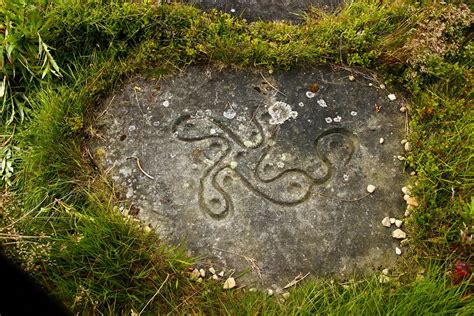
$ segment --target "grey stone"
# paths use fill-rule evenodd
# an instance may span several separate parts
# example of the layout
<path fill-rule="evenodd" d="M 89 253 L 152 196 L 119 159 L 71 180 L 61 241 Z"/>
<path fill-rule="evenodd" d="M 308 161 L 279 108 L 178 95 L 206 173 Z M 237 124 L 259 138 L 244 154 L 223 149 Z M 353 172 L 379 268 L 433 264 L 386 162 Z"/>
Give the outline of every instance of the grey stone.
<path fill-rule="evenodd" d="M 160 236 L 169 243 L 182 243 L 195 255 L 209 257 L 219 268 L 246 270 L 254 261 L 253 272 L 243 278 L 257 280 L 260 271 L 265 284 L 286 283 L 300 273 L 318 276 L 335 274 L 341 276 L 372 271 L 393 262 L 395 242 L 380 223 L 388 210 L 403 210 L 404 202 L 398 188 L 404 183 L 402 163 L 395 158 L 400 148 L 404 118 L 399 112 L 397 102 L 390 102 L 383 91 L 363 78 L 353 81 L 347 80 L 348 71 L 334 69 L 329 66 L 269 74 L 247 71 L 218 70 L 207 66 L 195 66 L 180 74 L 160 79 L 135 78 L 113 93 L 104 103 L 107 111 L 96 125 L 103 135 L 91 144 L 94 152 L 106 153 L 97 162 L 110 176 L 116 185 L 139 210 L 137 217 L 156 229 Z M 279 103 L 289 116 L 280 124 L 270 124 L 269 108 Z M 308 86 L 315 83 L 320 87 L 316 98 L 307 99 Z M 378 189 L 370 195 L 365 190 L 370 183 Z M 326 123 L 328 117 L 340 117 L 339 122 Z M 383 147 L 377 144 L 381 135 L 386 139 Z M 324 99 L 328 107 L 318 106 L 319 99 Z M 382 105 L 380 113 L 374 110 L 374 103 Z M 224 116 L 231 107 L 236 116 Z M 163 101 L 169 101 L 169 107 L 162 107 Z M 304 107 L 297 106 L 304 101 Z"/>
<path fill-rule="evenodd" d="M 278 20 L 297 21 L 301 19 L 297 15 L 307 11 L 310 5 L 320 8 L 326 11 L 331 11 L 336 9 L 344 1 L 340 0 L 186 0 L 185 2 L 192 4 L 204 10 L 217 9 L 228 13 L 235 16 L 240 16 L 250 21 L 263 20 Z"/>

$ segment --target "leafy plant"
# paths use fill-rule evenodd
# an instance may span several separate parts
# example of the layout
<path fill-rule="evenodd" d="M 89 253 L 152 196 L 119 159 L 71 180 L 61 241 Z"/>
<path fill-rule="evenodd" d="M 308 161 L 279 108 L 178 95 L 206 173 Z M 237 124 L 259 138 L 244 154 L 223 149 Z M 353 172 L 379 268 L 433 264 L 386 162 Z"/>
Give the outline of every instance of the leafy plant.
<path fill-rule="evenodd" d="M 42 39 L 40 35 L 47 26 L 48 20 L 42 17 L 42 12 L 48 1 L 14 0 L 10 0 L 0 6 L 0 20 L 4 22 L 0 26 L 0 97 L 2 101 L 2 120 L 8 125 L 15 121 L 23 121 L 29 109 L 26 93 L 29 89 L 40 85 L 53 76 L 61 78 L 61 70 L 51 54 L 51 48 Z"/>

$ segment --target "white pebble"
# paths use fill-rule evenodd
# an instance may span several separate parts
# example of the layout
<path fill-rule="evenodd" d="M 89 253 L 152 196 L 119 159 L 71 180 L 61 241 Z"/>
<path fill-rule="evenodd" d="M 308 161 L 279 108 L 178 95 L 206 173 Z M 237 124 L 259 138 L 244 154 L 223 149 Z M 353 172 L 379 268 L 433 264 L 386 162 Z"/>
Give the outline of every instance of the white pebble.
<path fill-rule="evenodd" d="M 393 224 L 395 223 L 396 219 L 394 218 L 390 218 L 390 223 Z"/>
<path fill-rule="evenodd" d="M 335 116 L 337 117 L 333 118 L 333 121 L 338 123 L 341 122 L 342 118 L 339 116 Z"/>
<path fill-rule="evenodd" d="M 389 274 L 389 270 L 390 269 L 386 268 L 382 270 L 382 274 L 384 275 L 388 275 Z"/>
<path fill-rule="evenodd" d="M 204 269 L 201 269 L 199 270 L 200 276 L 204 278 L 206 274 L 206 273 Z"/>
<path fill-rule="evenodd" d="M 390 101 L 392 101 L 396 100 L 396 98 L 395 94 L 389 94 L 388 97 Z"/>
<path fill-rule="evenodd" d="M 303 102 L 299 102 L 298 104 L 300 107 L 304 107 L 304 103 Z"/>
<path fill-rule="evenodd" d="M 351 116 L 357 116 L 358 113 L 355 111 L 351 111 L 350 115 L 351 113 Z"/>
<path fill-rule="evenodd" d="M 408 187 L 404 186 L 405 187 L 402 187 L 401 191 L 406 195 L 410 195 L 411 193 L 410 189 Z"/>
<path fill-rule="evenodd" d="M 268 295 L 271 296 L 275 293 L 274 292 L 272 289 L 268 289 L 267 292 Z"/>
<path fill-rule="evenodd" d="M 236 11 L 233 7 L 232 9 L 231 7 L 230 12 L 235 13 Z"/>
<path fill-rule="evenodd" d="M 306 93 L 306 97 L 309 98 L 313 98 L 317 95 L 316 94 L 310 91 L 307 91 Z"/>
<path fill-rule="evenodd" d="M 389 217 L 385 217 L 382 221 L 382 225 L 386 227 L 390 227 L 391 225 L 390 219 Z"/>
<path fill-rule="evenodd" d="M 165 101 L 161 104 L 165 107 L 169 107 L 170 103 L 168 100 Z"/>
<path fill-rule="evenodd" d="M 373 86 L 373 84 L 371 83 L 368 84 L 369 86 Z"/>
<path fill-rule="evenodd" d="M 399 110 L 401 111 L 399 112 L 405 113 L 407 110 L 408 109 L 404 106 L 402 106 Z"/>
<path fill-rule="evenodd" d="M 219 280 L 219 277 L 217 275 L 213 274 L 212 277 L 212 279 L 217 280 Z"/>
<path fill-rule="evenodd" d="M 402 161 L 406 160 L 406 158 L 400 155 L 398 155 L 397 158 L 398 160 Z"/>
<path fill-rule="evenodd" d="M 407 141 L 406 139 L 402 139 L 400 143 L 403 145 L 408 142 Z"/>
<path fill-rule="evenodd" d="M 392 237 L 396 239 L 405 239 L 406 237 L 406 233 L 400 229 L 396 229 L 396 230 L 392 232 Z"/>
<path fill-rule="evenodd" d="M 355 79 L 356 78 L 352 75 L 351 75 L 347 78 L 351 81 L 354 81 Z"/>
<path fill-rule="evenodd" d="M 410 142 L 406 142 L 404 145 L 405 152 L 406 150 L 407 152 L 411 151 L 411 146 Z"/>
<path fill-rule="evenodd" d="M 380 88 L 383 89 L 387 88 L 386 87 L 384 84 L 380 84 Z"/>
<path fill-rule="evenodd" d="M 235 161 L 231 161 L 230 164 L 231 169 L 235 169 L 237 167 L 238 163 Z"/>
<path fill-rule="evenodd" d="M 397 248 L 396 246 L 395 251 L 397 255 L 401 255 L 402 253 L 401 249 L 398 247 Z"/>
<path fill-rule="evenodd" d="M 379 140 L 379 144 L 383 144 L 384 142 L 384 138 L 380 138 Z"/>
<path fill-rule="evenodd" d="M 223 112 L 223 116 L 228 119 L 232 119 L 236 116 L 236 112 L 231 108 L 227 109 L 227 110 Z"/>
<path fill-rule="evenodd" d="M 222 270 L 218 275 L 218 276 L 223 277 L 224 275 L 224 271 Z"/>
<path fill-rule="evenodd" d="M 373 193 L 375 191 L 376 187 L 373 185 L 368 185 L 367 188 L 367 192 L 369 193 Z"/>
<path fill-rule="evenodd" d="M 210 134 L 212 135 L 216 134 L 216 130 L 212 128 L 210 130 Z"/>
<path fill-rule="evenodd" d="M 399 228 L 402 226 L 403 222 L 402 220 L 398 220 L 398 218 L 395 222 L 395 226 Z"/>
<path fill-rule="evenodd" d="M 214 275 L 215 273 L 216 275 L 216 272 L 214 268 L 212 267 L 211 267 L 208 269 L 210 273 Z"/>
<path fill-rule="evenodd" d="M 235 287 L 236 285 L 235 279 L 232 277 L 230 277 L 224 282 L 223 289 L 231 289 Z"/>
<path fill-rule="evenodd" d="M 410 195 L 406 194 L 403 196 L 403 199 L 406 201 L 408 201 L 408 200 L 410 197 Z"/>
<path fill-rule="evenodd" d="M 325 119 L 326 123 L 330 124 L 330 122 L 331 124 L 333 120 L 331 119 L 333 118 L 328 117 L 326 118 Z"/>

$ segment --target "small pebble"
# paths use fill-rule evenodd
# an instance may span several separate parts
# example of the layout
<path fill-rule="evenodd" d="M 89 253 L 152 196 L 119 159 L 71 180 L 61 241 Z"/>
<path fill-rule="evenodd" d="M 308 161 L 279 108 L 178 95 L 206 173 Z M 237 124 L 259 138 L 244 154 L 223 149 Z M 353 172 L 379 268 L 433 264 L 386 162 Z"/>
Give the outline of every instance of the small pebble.
<path fill-rule="evenodd" d="M 396 219 L 394 218 L 390 218 L 390 223 L 393 224 L 395 223 Z"/>
<path fill-rule="evenodd" d="M 204 269 L 201 269 L 199 270 L 200 276 L 204 278 L 206 274 L 206 273 Z"/>
<path fill-rule="evenodd" d="M 200 276 L 196 281 L 197 283 L 201 283 L 203 280 Z"/>
<path fill-rule="evenodd" d="M 402 226 L 403 222 L 402 220 L 398 220 L 398 218 L 395 222 L 395 226 L 399 228 Z"/>
<path fill-rule="evenodd" d="M 409 216 L 411 212 L 410 213 L 410 209 L 407 208 L 405 211 L 404 216 L 407 217 Z"/>
<path fill-rule="evenodd" d="M 235 279 L 232 277 L 230 277 L 224 282 L 223 289 L 231 289 L 235 287 L 236 285 Z"/>
<path fill-rule="evenodd" d="M 190 275 L 191 280 L 194 280 L 199 278 L 200 277 L 200 273 L 198 269 L 194 269 L 191 273 L 191 277 Z"/>
<path fill-rule="evenodd" d="M 396 239 L 405 239 L 406 237 L 406 233 L 400 229 L 396 229 L 396 230 L 392 232 L 392 237 Z"/>
<path fill-rule="evenodd" d="M 403 107 L 400 107 L 399 111 L 400 109 L 400 112 L 404 113 L 408 110 L 407 109 L 405 106 L 401 106 Z"/>
<path fill-rule="evenodd" d="M 402 252 L 400 248 L 396 247 L 395 250 L 395 251 L 397 255 L 401 255 Z"/>
<path fill-rule="evenodd" d="M 251 288 L 250 287 L 249 292 L 256 292 L 257 291 L 256 288 Z"/>
<path fill-rule="evenodd" d="M 397 158 L 398 160 L 402 161 L 406 160 L 406 158 L 400 155 L 398 155 Z"/>
<path fill-rule="evenodd" d="M 418 207 L 419 205 L 417 199 L 415 197 L 411 197 L 406 201 L 408 205 L 410 205 L 414 207 Z"/>
<path fill-rule="evenodd" d="M 390 278 L 388 276 L 384 275 L 380 275 L 379 278 L 379 282 L 382 284 L 390 282 Z"/>
<path fill-rule="evenodd" d="M 382 270 L 382 274 L 384 275 L 388 275 L 389 274 L 389 270 L 390 269 L 386 268 Z"/>
<path fill-rule="evenodd" d="M 411 193 L 410 189 L 408 187 L 404 186 L 405 187 L 402 187 L 401 191 L 406 195 L 410 195 Z"/>
<path fill-rule="evenodd" d="M 218 276 L 223 277 L 224 275 L 224 271 L 221 271 L 218 275 Z"/>
<path fill-rule="evenodd" d="M 403 198 L 405 201 L 409 201 L 407 200 L 411 197 L 409 196 L 411 195 L 405 194 Z"/>
<path fill-rule="evenodd" d="M 356 78 L 352 75 L 351 75 L 347 78 L 351 81 L 354 81 L 355 79 Z"/>
<path fill-rule="evenodd" d="M 213 274 L 212 277 L 212 279 L 217 280 L 219 280 L 219 277 L 217 275 Z"/>
<path fill-rule="evenodd" d="M 230 12 L 235 13 L 236 11 L 236 10 L 232 8 L 231 7 Z"/>
<path fill-rule="evenodd" d="M 389 94 L 388 96 L 389 100 L 393 101 L 397 99 L 396 98 L 395 94 Z"/>
<path fill-rule="evenodd" d="M 290 293 L 288 292 L 284 292 L 286 293 L 281 294 L 281 297 L 285 300 L 286 300 L 290 297 Z"/>
<path fill-rule="evenodd" d="M 405 152 L 406 150 L 407 152 L 411 151 L 411 146 L 410 142 L 406 142 L 404 145 Z"/>
<path fill-rule="evenodd" d="M 373 185 L 368 185 L 367 188 L 367 192 L 369 193 L 373 193 L 375 191 L 376 187 Z"/>
<path fill-rule="evenodd" d="M 384 142 L 384 138 L 380 138 L 379 140 L 379 144 L 383 144 Z"/>
<path fill-rule="evenodd" d="M 211 267 L 208 269 L 210 273 L 214 275 L 215 273 L 216 275 L 216 272 L 214 268 L 212 267 Z"/>
<path fill-rule="evenodd" d="M 385 217 L 382 221 L 382 225 L 386 227 L 390 227 L 391 225 L 390 219 L 389 217 Z"/>
<path fill-rule="evenodd" d="M 267 292 L 268 295 L 271 296 L 275 293 L 274 292 L 272 289 L 268 289 Z"/>
<path fill-rule="evenodd" d="M 410 174 L 411 176 L 415 176 L 416 174 L 415 170 L 414 172 L 413 170 Z"/>
<path fill-rule="evenodd" d="M 408 142 L 407 141 L 406 139 L 402 139 L 400 143 L 403 145 Z"/>
<path fill-rule="evenodd" d="M 383 89 L 387 88 L 386 87 L 384 84 L 380 84 L 380 88 Z"/>
<path fill-rule="evenodd" d="M 165 101 L 161 104 L 165 107 L 169 107 L 170 103 L 168 100 Z"/>
<path fill-rule="evenodd" d="M 231 161 L 230 163 L 230 167 L 231 169 L 235 169 L 237 167 L 238 163 L 235 161 Z"/>

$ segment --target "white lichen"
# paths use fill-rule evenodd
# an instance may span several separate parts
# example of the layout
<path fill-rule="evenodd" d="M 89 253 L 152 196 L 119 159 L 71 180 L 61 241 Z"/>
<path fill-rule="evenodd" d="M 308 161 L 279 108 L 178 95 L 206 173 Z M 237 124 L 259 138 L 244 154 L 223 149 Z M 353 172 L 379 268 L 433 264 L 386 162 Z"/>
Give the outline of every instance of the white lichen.
<path fill-rule="evenodd" d="M 269 121 L 270 124 L 275 125 L 282 124 L 286 121 L 291 118 L 296 118 L 298 114 L 297 112 L 292 110 L 291 106 L 284 102 L 278 101 L 273 104 L 273 105 L 269 107 L 268 112 L 270 114 L 271 118 Z"/>
<path fill-rule="evenodd" d="M 339 116 L 335 116 L 337 117 L 333 118 L 333 121 L 338 123 L 341 122 L 342 118 Z"/>
<path fill-rule="evenodd" d="M 332 118 L 330 117 L 326 117 L 325 119 L 326 123 L 330 124 L 331 122 L 332 124 Z"/>
<path fill-rule="evenodd" d="M 318 105 L 324 108 L 328 107 L 327 106 L 327 102 L 326 104 L 325 100 L 321 99 L 317 101 Z"/>

